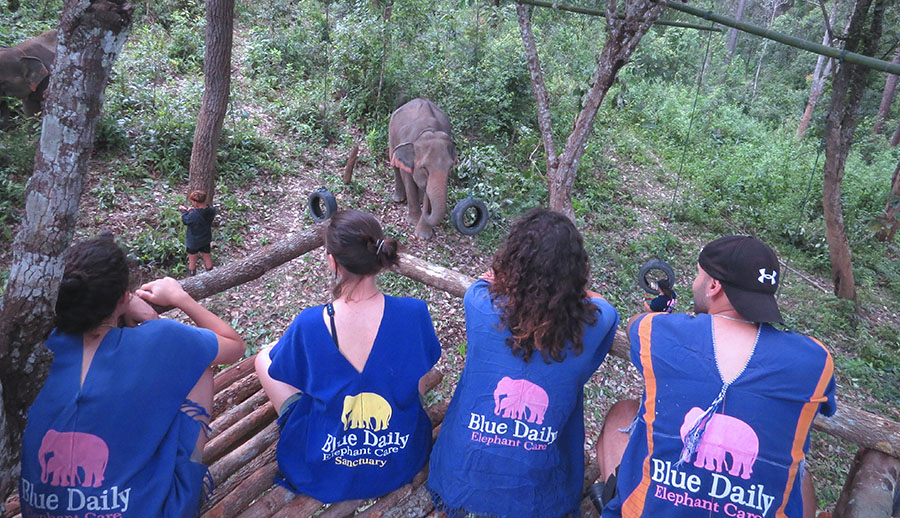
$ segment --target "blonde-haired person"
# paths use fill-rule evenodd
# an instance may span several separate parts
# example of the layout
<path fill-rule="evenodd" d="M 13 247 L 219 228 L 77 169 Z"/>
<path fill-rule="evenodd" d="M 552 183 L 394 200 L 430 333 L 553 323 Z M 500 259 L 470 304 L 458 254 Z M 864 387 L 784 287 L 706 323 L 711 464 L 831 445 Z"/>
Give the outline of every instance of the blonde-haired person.
<path fill-rule="evenodd" d="M 378 221 L 371 215 L 354 210 L 336 212 L 325 228 L 326 267 L 336 280 L 333 302 L 304 309 L 273 348 L 259 352 L 255 367 L 266 393 L 279 413 L 281 433 L 277 447 L 277 458 L 281 476 L 276 481 L 290 490 L 328 502 L 381 496 L 409 482 L 427 461 L 431 445 L 431 423 L 420 402 L 418 384 L 439 358 L 441 351 L 425 301 L 384 295 L 375 284 L 378 273 L 398 263 L 398 241 L 385 237 Z"/>
<path fill-rule="evenodd" d="M 188 254 L 188 264 L 189 276 L 196 275 L 196 266 L 198 253 L 202 255 L 204 265 L 207 271 L 213 268 L 211 256 L 211 243 L 212 237 L 211 226 L 216 213 L 215 207 L 207 205 L 207 192 L 200 190 L 195 190 L 188 195 L 192 207 L 179 206 L 182 221 L 186 226 L 186 236 L 185 243 Z"/>

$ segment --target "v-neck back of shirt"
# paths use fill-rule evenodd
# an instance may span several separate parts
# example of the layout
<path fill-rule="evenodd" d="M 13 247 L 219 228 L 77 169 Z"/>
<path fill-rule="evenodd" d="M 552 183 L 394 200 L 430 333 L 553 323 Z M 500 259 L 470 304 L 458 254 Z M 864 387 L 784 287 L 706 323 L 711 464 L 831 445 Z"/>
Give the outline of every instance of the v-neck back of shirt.
<path fill-rule="evenodd" d="M 347 346 L 347 339 L 341 339 L 341 346 L 332 348 L 336 354 L 340 356 L 343 361 L 359 375 L 361 375 L 365 372 L 366 368 L 371 362 L 370 360 L 375 352 L 382 330 L 385 319 L 385 316 L 388 312 L 388 306 L 390 297 L 384 294 L 383 299 L 384 301 L 381 316 L 372 343 L 368 347 L 368 352 L 361 368 L 357 368 L 350 359 L 345 355 L 345 349 Z M 321 320 L 323 332 L 328 336 L 331 337 L 329 326 L 326 322 L 329 318 L 325 311 L 324 306 L 322 311 L 323 319 Z M 333 338 L 330 342 L 334 343 Z"/>

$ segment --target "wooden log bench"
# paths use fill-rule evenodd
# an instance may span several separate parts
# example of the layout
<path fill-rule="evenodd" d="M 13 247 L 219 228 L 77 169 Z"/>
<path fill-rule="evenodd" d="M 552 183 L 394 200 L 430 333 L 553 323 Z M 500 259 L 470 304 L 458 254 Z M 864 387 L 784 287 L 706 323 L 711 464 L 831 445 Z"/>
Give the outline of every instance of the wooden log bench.
<path fill-rule="evenodd" d="M 281 516 L 300 517 L 314 515 L 327 518 L 355 516 L 373 517 L 427 516 L 434 511 L 430 498 L 424 486 L 427 475 L 427 466 L 410 483 L 380 498 L 368 501 L 358 500 L 326 505 L 308 496 L 296 495 L 273 483 L 277 470 L 275 451 L 278 435 L 275 410 L 265 397 L 253 368 L 253 356 L 220 372 L 215 379 L 216 392 L 210 439 L 204 451 L 204 462 L 208 464 L 216 484 L 214 492 L 203 508 L 203 518 L 263 518 Z M 437 435 L 449 402 L 440 401 L 430 405 L 426 410 L 432 422 L 434 439 Z M 427 391 L 434 389 L 443 380 L 443 373 L 433 369 L 424 377 L 423 388 Z M 591 460 L 586 464 L 585 489 L 595 480 L 599 473 L 596 463 Z M 597 516 L 589 499 L 585 498 L 582 507 L 587 516 Z"/>

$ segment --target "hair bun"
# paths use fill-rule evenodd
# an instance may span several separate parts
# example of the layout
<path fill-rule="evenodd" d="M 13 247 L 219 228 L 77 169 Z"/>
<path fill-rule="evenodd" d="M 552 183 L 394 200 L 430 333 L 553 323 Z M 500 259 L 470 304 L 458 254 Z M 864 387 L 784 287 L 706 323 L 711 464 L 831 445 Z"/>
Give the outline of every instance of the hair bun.
<path fill-rule="evenodd" d="M 398 255 L 399 243 L 394 238 L 385 237 L 382 241 L 380 248 L 380 252 L 377 256 L 379 263 L 383 268 L 387 268 L 395 266 L 399 261 Z"/>

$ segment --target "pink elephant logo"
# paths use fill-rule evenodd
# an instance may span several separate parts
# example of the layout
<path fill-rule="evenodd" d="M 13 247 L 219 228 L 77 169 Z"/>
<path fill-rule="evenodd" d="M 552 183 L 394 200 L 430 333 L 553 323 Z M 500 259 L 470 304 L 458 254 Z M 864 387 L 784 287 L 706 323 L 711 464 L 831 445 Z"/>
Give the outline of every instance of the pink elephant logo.
<path fill-rule="evenodd" d="M 493 395 L 495 404 L 494 413 L 505 418 L 524 419 L 531 423 L 542 424 L 544 416 L 549 405 L 549 399 L 547 393 L 539 386 L 524 379 L 513 379 L 509 377 L 503 377 L 498 383 Z"/>
<path fill-rule="evenodd" d="M 109 455 L 108 445 L 98 436 L 80 432 L 60 432 L 51 429 L 47 431 L 42 441 L 38 454 L 41 468 L 41 481 L 52 486 L 75 486 L 80 478 L 82 487 L 100 487 L 103 481 Z M 79 467 L 83 472 L 83 476 L 79 477 Z"/>
<path fill-rule="evenodd" d="M 758 456 L 759 441 L 755 431 L 746 423 L 736 418 L 722 414 L 712 414 L 707 423 L 696 452 L 696 458 L 694 466 L 721 473 L 726 467 L 726 453 L 731 453 L 731 466 L 727 473 L 733 476 L 739 476 L 744 479 L 749 479 L 752 472 L 752 468 Z M 694 407 L 685 415 L 683 424 L 680 430 L 680 436 L 684 442 L 685 437 L 697 420 L 705 412 L 700 408 Z"/>

